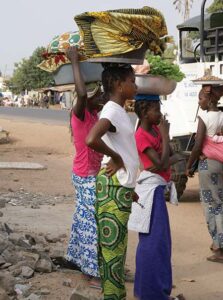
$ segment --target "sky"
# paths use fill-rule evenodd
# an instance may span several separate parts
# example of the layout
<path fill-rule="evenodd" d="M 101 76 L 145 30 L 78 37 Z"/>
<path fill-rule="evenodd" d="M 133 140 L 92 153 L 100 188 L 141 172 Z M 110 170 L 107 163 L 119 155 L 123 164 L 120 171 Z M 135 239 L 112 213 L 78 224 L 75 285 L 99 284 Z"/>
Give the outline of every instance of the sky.
<path fill-rule="evenodd" d="M 29 58 L 37 47 L 42 46 L 47 46 L 54 36 L 69 31 L 76 31 L 77 27 L 74 21 L 74 16 L 86 11 L 99 11 L 122 8 L 140 8 L 144 6 L 149 6 L 160 10 L 163 14 L 166 21 L 169 34 L 177 38 L 177 32 L 176 25 L 183 23 L 183 16 L 176 11 L 173 5 L 173 0 L 112 0 L 108 1 L 104 0 L 77 0 L 79 1 L 71 0 L 0 0 L 0 70 L 4 76 L 13 74 L 14 63 L 19 62 L 24 58 Z M 200 14 L 200 7 L 203 0 L 195 0 L 190 15 L 192 17 Z M 207 0 L 207 7 L 212 3 L 212 0 Z"/>

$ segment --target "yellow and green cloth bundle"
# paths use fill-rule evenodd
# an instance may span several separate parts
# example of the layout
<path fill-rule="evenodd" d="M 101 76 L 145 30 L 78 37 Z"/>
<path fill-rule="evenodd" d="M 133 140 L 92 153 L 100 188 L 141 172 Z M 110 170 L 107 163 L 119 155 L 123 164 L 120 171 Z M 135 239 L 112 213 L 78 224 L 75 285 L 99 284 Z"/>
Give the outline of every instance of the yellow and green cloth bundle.
<path fill-rule="evenodd" d="M 85 53 L 88 58 L 95 58 L 116 55 L 126 53 L 141 48 L 143 44 L 146 44 L 148 48 L 155 53 L 160 53 L 164 50 L 165 40 L 164 38 L 167 34 L 167 29 L 164 17 L 158 10 L 148 7 L 144 7 L 141 9 L 123 9 L 100 12 L 88 12 L 75 16 L 75 20 L 79 28 L 81 37 L 82 37 L 85 47 Z"/>

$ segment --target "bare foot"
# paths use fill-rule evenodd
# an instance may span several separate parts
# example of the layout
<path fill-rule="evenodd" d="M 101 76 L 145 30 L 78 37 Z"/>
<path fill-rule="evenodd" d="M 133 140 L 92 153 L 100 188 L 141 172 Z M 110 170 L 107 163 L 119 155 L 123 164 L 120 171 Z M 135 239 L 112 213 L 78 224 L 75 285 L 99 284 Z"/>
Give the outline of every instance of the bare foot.
<path fill-rule="evenodd" d="M 215 243 L 212 243 L 210 247 L 210 250 L 214 252 L 218 251 L 219 250 L 221 249 L 213 244 Z"/>

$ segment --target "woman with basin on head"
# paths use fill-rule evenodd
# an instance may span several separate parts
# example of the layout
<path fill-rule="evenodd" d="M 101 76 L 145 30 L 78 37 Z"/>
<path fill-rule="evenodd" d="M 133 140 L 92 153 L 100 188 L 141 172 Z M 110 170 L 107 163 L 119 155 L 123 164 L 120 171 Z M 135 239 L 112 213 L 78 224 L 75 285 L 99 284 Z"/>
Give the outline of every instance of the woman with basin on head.
<path fill-rule="evenodd" d="M 101 89 L 99 84 L 95 84 L 91 90 L 87 91 L 80 69 L 78 58 L 78 50 L 73 46 L 68 49 L 67 56 L 71 62 L 72 66 L 76 90 L 77 96 L 77 100 L 71 112 L 71 129 L 76 153 L 73 162 L 72 182 L 75 188 L 76 200 L 76 207 L 73 216 L 73 220 L 66 259 L 66 265 L 73 267 L 77 266 L 87 278 L 91 280 L 90 284 L 95 287 L 99 287 L 100 283 L 97 279 L 99 277 L 98 258 L 98 250 L 97 252 L 98 243 L 97 228 L 95 216 L 96 186 L 96 176 L 100 170 L 102 155 L 88 147 L 85 142 L 86 137 L 91 129 L 99 119 L 97 114 L 101 107 L 99 99 L 101 99 Z"/>
<path fill-rule="evenodd" d="M 200 196 L 203 207 L 208 228 L 212 241 L 211 250 L 214 251 L 214 255 L 207 258 L 210 261 L 223 263 L 223 153 L 223 144 L 220 140 L 222 137 L 216 135 L 221 132 L 223 125 L 223 113 L 218 109 L 217 105 L 220 98 L 223 94 L 223 86 L 204 85 L 199 94 L 199 104 L 201 109 L 207 112 L 199 116 L 198 125 L 194 147 L 193 148 L 187 164 L 187 175 L 192 177 L 193 173 L 191 170 L 193 163 L 200 158 L 198 169 L 200 189 Z"/>

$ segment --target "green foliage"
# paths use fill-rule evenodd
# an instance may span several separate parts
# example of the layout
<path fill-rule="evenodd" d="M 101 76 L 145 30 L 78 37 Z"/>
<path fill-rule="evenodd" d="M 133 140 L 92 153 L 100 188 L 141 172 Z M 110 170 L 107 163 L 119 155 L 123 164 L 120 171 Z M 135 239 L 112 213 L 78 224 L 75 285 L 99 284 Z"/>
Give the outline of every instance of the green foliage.
<path fill-rule="evenodd" d="M 53 84 L 54 84 L 53 78 L 51 74 L 44 71 L 38 68 L 37 65 L 43 60 L 42 55 L 43 52 L 45 52 L 45 48 L 41 47 L 38 47 L 28 59 L 24 59 L 20 62 L 15 64 L 15 69 L 13 75 L 11 79 L 7 84 L 11 91 L 15 93 L 19 93 L 26 90 L 31 90 L 49 86 Z"/>
<path fill-rule="evenodd" d="M 208 13 L 212 13 L 217 12 L 223 10 L 223 1 L 221 0 L 214 0 L 212 4 L 207 8 L 207 11 Z"/>
<path fill-rule="evenodd" d="M 162 58 L 165 60 L 167 60 L 172 63 L 176 60 L 177 52 L 177 46 L 174 41 L 172 44 L 168 44 L 168 45 L 165 50 L 163 54 L 162 53 Z"/>
<path fill-rule="evenodd" d="M 172 63 L 168 61 L 163 59 L 159 56 L 148 55 L 147 58 L 147 60 L 150 65 L 150 70 L 149 74 L 155 75 L 159 75 L 167 78 L 170 79 L 174 80 L 178 82 L 182 81 L 185 76 L 180 70 L 178 65 Z"/>
<path fill-rule="evenodd" d="M 198 31 L 190 31 L 189 34 L 189 36 L 192 40 L 197 41 L 200 39 L 200 32 Z"/>

